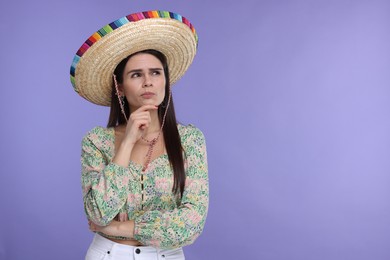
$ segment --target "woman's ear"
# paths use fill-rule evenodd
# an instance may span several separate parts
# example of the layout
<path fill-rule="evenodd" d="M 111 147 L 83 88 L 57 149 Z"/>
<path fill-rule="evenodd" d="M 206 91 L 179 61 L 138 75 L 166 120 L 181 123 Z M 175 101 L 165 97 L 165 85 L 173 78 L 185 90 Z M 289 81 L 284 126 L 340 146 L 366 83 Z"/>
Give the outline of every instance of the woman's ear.
<path fill-rule="evenodd" d="M 124 90 L 123 85 L 117 82 L 116 76 L 117 75 L 113 74 L 114 85 L 116 93 L 116 95 L 120 96 L 124 96 Z"/>
<path fill-rule="evenodd" d="M 122 84 L 118 84 L 118 91 L 121 96 L 122 96 L 126 95 L 124 93 L 124 89 Z"/>

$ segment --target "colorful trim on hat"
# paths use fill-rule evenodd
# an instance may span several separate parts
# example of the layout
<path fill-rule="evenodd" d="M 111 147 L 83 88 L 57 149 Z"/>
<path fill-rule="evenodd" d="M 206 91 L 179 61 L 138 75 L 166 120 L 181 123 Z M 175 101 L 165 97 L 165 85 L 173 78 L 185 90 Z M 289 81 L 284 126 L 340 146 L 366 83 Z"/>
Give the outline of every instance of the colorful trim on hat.
<path fill-rule="evenodd" d="M 87 39 L 79 49 L 74 57 L 71 67 L 70 72 L 70 77 L 72 85 L 76 92 L 78 92 L 75 83 L 75 73 L 76 67 L 80 59 L 87 50 L 96 42 L 106 35 L 118 28 L 130 22 L 134 22 L 145 19 L 156 18 L 168 18 L 177 20 L 185 24 L 190 28 L 194 35 L 196 43 L 198 43 L 198 37 L 194 27 L 186 18 L 178 14 L 172 12 L 164 11 L 160 11 L 147 11 L 128 15 L 117 20 L 105 26 L 96 32 Z"/>

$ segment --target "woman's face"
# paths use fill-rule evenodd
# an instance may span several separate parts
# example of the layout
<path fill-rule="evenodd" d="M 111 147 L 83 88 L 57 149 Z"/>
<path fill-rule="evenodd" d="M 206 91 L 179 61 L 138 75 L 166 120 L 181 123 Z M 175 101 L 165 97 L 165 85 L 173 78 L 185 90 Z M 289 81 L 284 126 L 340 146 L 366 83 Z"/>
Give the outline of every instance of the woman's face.
<path fill-rule="evenodd" d="M 144 105 L 160 105 L 164 98 L 165 94 L 165 86 L 166 82 L 162 64 L 158 58 L 150 54 L 144 53 L 139 53 L 130 58 L 127 62 L 123 74 L 123 81 L 120 86 L 120 90 L 123 91 L 130 106 L 130 110 L 133 111 Z"/>

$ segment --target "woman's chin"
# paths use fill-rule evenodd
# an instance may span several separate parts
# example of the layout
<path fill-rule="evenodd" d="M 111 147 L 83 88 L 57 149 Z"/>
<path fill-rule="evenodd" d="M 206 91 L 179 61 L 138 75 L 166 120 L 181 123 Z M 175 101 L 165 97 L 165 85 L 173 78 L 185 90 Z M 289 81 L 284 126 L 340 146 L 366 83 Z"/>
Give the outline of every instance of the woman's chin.
<path fill-rule="evenodd" d="M 142 103 L 142 105 L 153 105 L 158 106 L 157 102 L 155 100 L 147 99 L 149 100 L 144 100 Z"/>
<path fill-rule="evenodd" d="M 144 100 L 140 102 L 135 106 L 132 107 L 139 109 L 137 108 L 139 108 L 146 105 L 150 105 L 159 106 L 159 103 L 155 100 Z"/>

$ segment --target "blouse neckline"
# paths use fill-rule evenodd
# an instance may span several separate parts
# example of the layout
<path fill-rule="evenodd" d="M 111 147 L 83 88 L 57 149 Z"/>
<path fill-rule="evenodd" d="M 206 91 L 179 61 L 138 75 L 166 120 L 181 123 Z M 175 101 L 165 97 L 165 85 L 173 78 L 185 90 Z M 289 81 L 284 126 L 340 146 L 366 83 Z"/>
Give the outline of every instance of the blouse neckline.
<path fill-rule="evenodd" d="M 116 139 L 115 132 L 115 127 L 109 127 L 109 134 L 111 138 L 110 153 L 110 159 L 111 161 L 115 154 L 115 143 Z M 165 160 L 163 159 L 169 160 L 168 155 L 167 153 L 164 153 L 159 156 L 155 158 L 150 161 L 145 173 L 148 172 L 148 171 L 154 163 L 160 160 Z M 142 172 L 143 165 L 140 164 L 132 161 L 133 160 L 129 160 L 129 166 L 130 164 L 132 165 L 138 170 L 136 171 Z"/>

